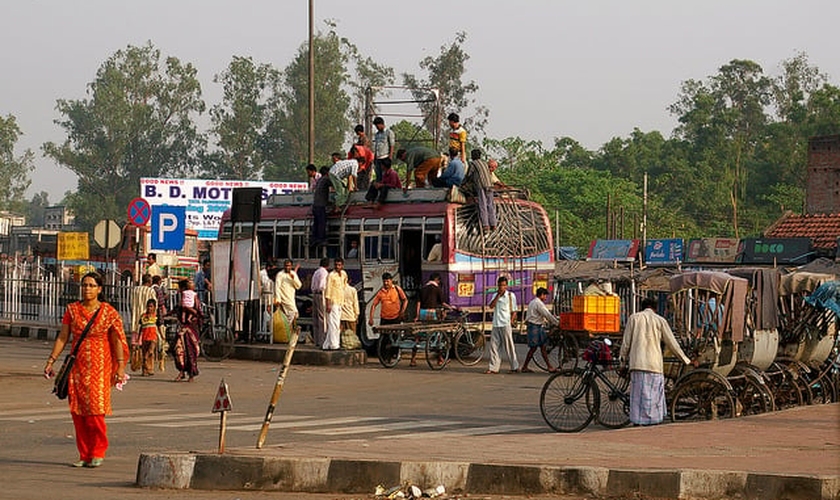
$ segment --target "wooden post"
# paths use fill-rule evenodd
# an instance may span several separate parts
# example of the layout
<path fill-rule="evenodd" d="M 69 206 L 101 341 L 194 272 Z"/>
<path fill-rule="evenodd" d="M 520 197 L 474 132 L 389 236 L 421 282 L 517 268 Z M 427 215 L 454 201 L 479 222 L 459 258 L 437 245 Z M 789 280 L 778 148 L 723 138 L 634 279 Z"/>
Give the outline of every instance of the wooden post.
<path fill-rule="evenodd" d="M 269 427 L 272 418 L 284 386 L 286 376 L 290 366 L 295 348 L 299 337 L 299 331 L 295 331 L 290 337 L 289 342 L 289 346 L 284 358 L 283 364 L 279 370 L 277 379 L 269 405 L 266 412 L 265 418 L 256 443 L 256 448 L 261 449 L 265 441 Z"/>
<path fill-rule="evenodd" d="M 218 454 L 223 454 L 225 449 L 226 422 L 227 411 L 222 411 L 220 417 L 219 447 Z"/>

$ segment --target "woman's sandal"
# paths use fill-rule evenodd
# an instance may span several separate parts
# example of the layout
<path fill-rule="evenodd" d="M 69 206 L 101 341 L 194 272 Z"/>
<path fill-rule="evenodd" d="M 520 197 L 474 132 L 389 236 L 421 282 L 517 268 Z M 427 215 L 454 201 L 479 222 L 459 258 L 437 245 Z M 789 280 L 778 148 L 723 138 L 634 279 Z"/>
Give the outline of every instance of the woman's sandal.
<path fill-rule="evenodd" d="M 498 372 L 496 371 L 488 370 L 483 373 L 487 374 L 498 374 Z"/>

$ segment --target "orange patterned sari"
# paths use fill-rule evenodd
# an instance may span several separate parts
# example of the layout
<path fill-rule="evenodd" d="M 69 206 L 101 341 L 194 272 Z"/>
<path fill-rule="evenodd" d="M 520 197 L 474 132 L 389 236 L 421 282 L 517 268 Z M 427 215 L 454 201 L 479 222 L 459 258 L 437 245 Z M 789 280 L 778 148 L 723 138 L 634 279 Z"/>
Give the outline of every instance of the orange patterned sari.
<path fill-rule="evenodd" d="M 101 303 L 101 310 L 79 349 L 76 361 L 70 373 L 69 386 L 69 404 L 71 413 L 79 415 L 108 415 L 112 414 L 111 403 L 111 388 L 117 368 L 116 353 L 121 349 L 123 359 L 128 359 L 129 353 L 122 322 L 120 315 L 110 304 Z M 74 346 L 94 312 L 87 311 L 79 301 L 68 305 L 62 323 L 70 325 L 70 344 Z M 119 345 L 111 345 L 110 332 L 117 333 Z"/>

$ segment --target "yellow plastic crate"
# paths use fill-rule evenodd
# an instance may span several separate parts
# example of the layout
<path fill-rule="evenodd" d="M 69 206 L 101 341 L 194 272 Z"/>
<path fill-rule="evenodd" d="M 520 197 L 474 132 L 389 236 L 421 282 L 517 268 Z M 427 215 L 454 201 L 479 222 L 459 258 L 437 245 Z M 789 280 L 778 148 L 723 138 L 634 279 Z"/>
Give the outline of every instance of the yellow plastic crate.
<path fill-rule="evenodd" d="M 579 313 L 600 314 L 620 314 L 620 298 L 617 296 L 597 296 L 579 295 L 573 297 L 573 312 Z"/>

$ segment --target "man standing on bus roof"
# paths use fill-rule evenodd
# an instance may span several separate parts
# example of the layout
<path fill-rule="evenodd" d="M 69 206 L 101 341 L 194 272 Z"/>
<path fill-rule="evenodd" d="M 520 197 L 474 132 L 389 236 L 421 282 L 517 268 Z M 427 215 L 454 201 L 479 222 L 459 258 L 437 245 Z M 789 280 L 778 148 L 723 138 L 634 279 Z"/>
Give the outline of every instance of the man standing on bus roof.
<path fill-rule="evenodd" d="M 325 166 L 320 169 L 321 176 L 317 182 L 315 188 L 313 195 L 313 202 L 312 209 L 313 221 L 311 229 L 310 242 L 310 246 L 314 247 L 326 244 L 327 208 L 329 204 L 331 180 L 329 176 L 329 168 Z"/>
<path fill-rule="evenodd" d="M 481 152 L 478 148 L 471 151 L 471 159 L 468 177 L 472 190 L 475 192 L 480 224 L 481 224 L 485 233 L 495 229 L 497 221 L 493 192 L 493 184 L 491 175 L 488 164 L 481 157 Z"/>
<path fill-rule="evenodd" d="M 382 180 L 382 160 L 387 159 L 393 160 L 395 140 L 395 135 L 393 131 L 385 128 L 385 120 L 380 116 L 374 117 L 373 124 L 377 130 L 374 136 L 373 142 L 374 162 L 374 166 L 376 174 L 376 181 Z"/>
<path fill-rule="evenodd" d="M 498 374 L 501 364 L 501 359 L 499 353 L 500 344 L 510 362 L 510 373 L 519 373 L 519 367 L 512 335 L 512 328 L 516 318 L 517 303 L 514 294 L 508 290 L 508 277 L 500 276 L 497 283 L 497 292 L 488 306 L 493 309 L 493 317 L 490 344 L 490 354 L 489 367 L 485 374 Z"/>
<path fill-rule="evenodd" d="M 356 138 L 354 144 L 359 145 L 366 146 L 369 150 L 371 147 L 371 142 L 369 138 L 366 134 L 364 126 L 359 124 L 354 127 L 354 131 Z"/>
<path fill-rule="evenodd" d="M 460 116 L 456 113 L 450 113 L 447 118 L 450 127 L 449 140 L 449 149 L 455 149 L 459 152 L 459 156 L 463 164 L 467 163 L 466 154 L 467 131 L 460 125 Z"/>
<path fill-rule="evenodd" d="M 425 187 L 428 179 L 432 173 L 441 171 L 444 165 L 444 157 L 439 152 L 427 147 L 419 146 L 407 150 L 401 149 L 397 150 L 396 158 L 406 164 L 406 170 L 405 187 L 409 186 L 412 171 L 414 174 L 415 187 L 420 188 Z"/>
<path fill-rule="evenodd" d="M 355 191 L 355 183 L 358 172 L 359 165 L 362 159 L 358 158 L 336 161 L 329 170 L 329 176 L 333 187 L 336 193 L 335 203 L 337 207 L 343 206 L 347 203 L 350 192 Z M 346 185 L 343 183 L 346 178 Z"/>
<path fill-rule="evenodd" d="M 402 187 L 399 176 L 391 167 L 391 160 L 386 158 L 382 163 L 383 171 L 383 176 L 381 180 L 379 179 L 372 183 L 366 194 L 366 200 L 369 202 L 375 202 L 380 205 L 386 201 L 390 189 L 399 189 Z"/>
<path fill-rule="evenodd" d="M 156 255 L 155 253 L 149 253 L 147 256 L 147 265 L 145 273 L 151 276 L 163 276 L 163 272 L 159 265 L 157 264 Z"/>
<path fill-rule="evenodd" d="M 310 285 L 313 299 L 312 316 L 313 325 L 312 329 L 313 341 L 315 345 L 322 346 L 326 337 L 326 310 L 324 297 L 324 293 L 327 283 L 329 260 L 328 258 L 321 258 L 319 267 L 312 275 Z"/>
<path fill-rule="evenodd" d="M 373 167 L 374 156 L 372 151 L 364 145 L 354 144 L 348 152 L 348 159 L 360 158 L 360 159 L 356 182 L 356 186 L 358 190 L 367 190 L 370 185 L 370 174 Z"/>
<path fill-rule="evenodd" d="M 310 192 L 314 192 L 318 180 L 320 179 L 321 175 L 317 170 L 316 166 L 313 164 L 309 164 L 306 168 L 307 175 L 308 179 L 308 188 Z"/>
<path fill-rule="evenodd" d="M 459 157 L 458 151 L 454 148 L 450 148 L 449 153 L 449 163 L 445 170 L 437 177 L 432 179 L 432 185 L 436 187 L 442 187 L 449 188 L 453 186 L 460 186 L 464 179 L 465 175 L 465 167 Z"/>
<path fill-rule="evenodd" d="M 334 259 L 334 269 L 328 274 L 326 287 L 324 293 L 327 315 L 327 328 L 326 337 L 322 345 L 322 349 L 327 350 L 336 350 L 340 349 L 340 327 L 341 315 L 345 294 L 345 288 L 349 278 L 343 268 L 344 261 L 339 257 Z"/>
<path fill-rule="evenodd" d="M 299 264 L 292 269 L 293 263 L 290 259 L 286 259 L 282 270 L 276 274 L 275 278 L 274 301 L 274 305 L 281 308 L 289 323 L 292 327 L 292 332 L 296 331 L 298 312 L 295 297 L 297 290 L 301 288 L 302 284 L 298 276 Z"/>

